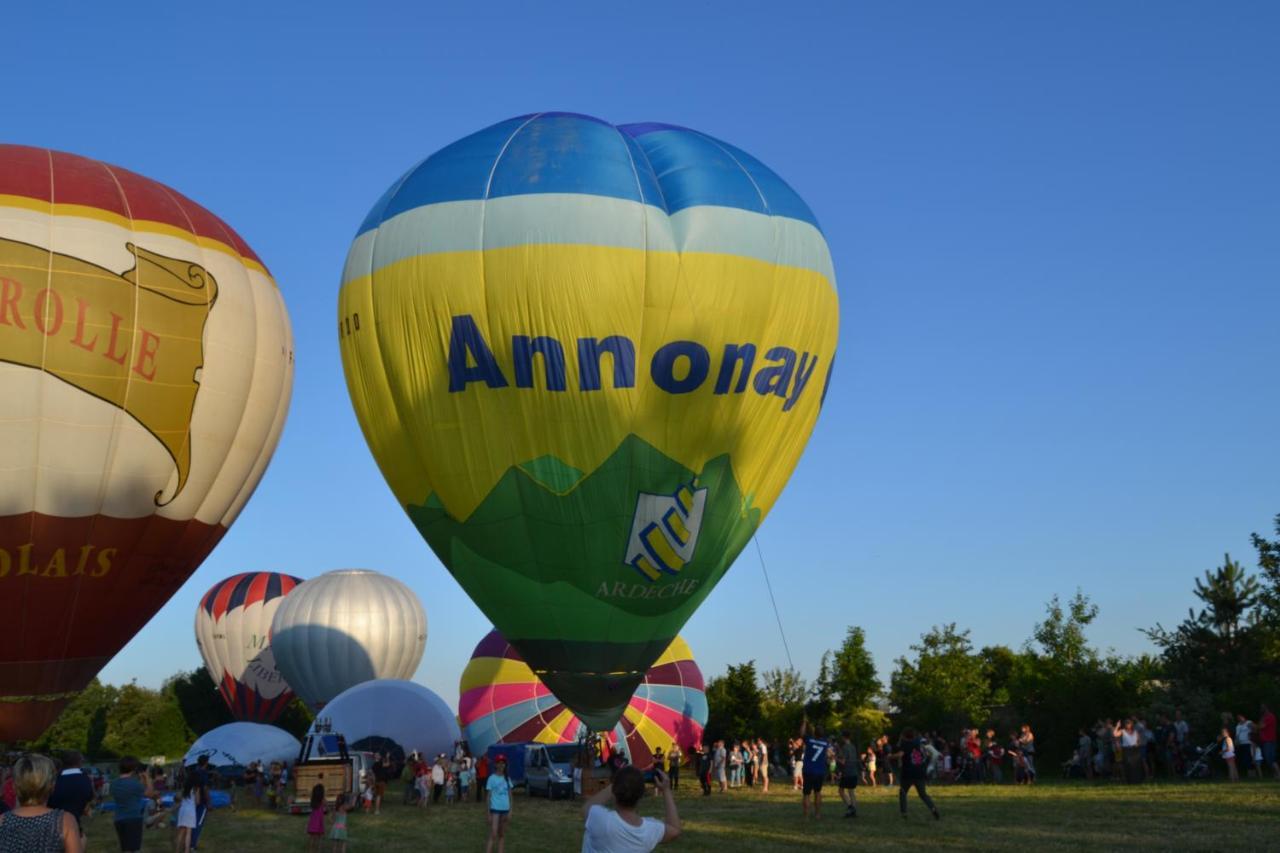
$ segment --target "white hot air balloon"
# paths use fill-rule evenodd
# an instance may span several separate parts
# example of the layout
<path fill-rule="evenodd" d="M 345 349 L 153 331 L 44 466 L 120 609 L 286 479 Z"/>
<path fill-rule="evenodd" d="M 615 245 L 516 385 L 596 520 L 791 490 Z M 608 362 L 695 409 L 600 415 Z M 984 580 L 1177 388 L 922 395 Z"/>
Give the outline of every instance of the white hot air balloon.
<path fill-rule="evenodd" d="M 184 766 L 196 763 L 201 756 L 208 756 L 211 765 L 220 768 L 236 767 L 244 768 L 254 761 L 262 761 L 265 765 L 275 761 L 295 762 L 301 750 L 301 743 L 287 732 L 274 726 L 248 722 L 232 722 L 218 727 L 202 735 L 187 752 L 183 760 Z"/>
<path fill-rule="evenodd" d="M 370 570 L 346 569 L 329 572 L 300 584 L 283 601 L 272 620 L 271 645 L 278 668 L 294 691 L 313 708 L 318 709 L 348 688 L 373 679 L 409 679 L 417 669 L 424 650 L 427 633 L 426 615 L 416 595 L 401 581 Z"/>
<path fill-rule="evenodd" d="M 366 682 L 348 689 L 330 702 L 317 722 L 323 721 L 332 731 L 343 734 L 349 749 L 389 754 L 397 764 L 415 751 L 429 758 L 441 753 L 451 754 L 461 735 L 455 714 L 443 699 L 426 687 L 411 681 L 386 679 Z M 313 722 L 312 733 L 317 729 Z"/>

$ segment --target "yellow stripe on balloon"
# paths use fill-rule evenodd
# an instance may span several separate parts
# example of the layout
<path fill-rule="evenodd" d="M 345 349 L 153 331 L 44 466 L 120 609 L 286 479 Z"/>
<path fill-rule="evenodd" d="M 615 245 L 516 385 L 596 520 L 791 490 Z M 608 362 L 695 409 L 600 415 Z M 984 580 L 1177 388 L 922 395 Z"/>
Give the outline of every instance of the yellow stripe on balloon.
<path fill-rule="evenodd" d="M 816 421 L 825 382 L 836 350 L 838 299 L 827 278 L 816 272 L 733 255 L 665 252 L 583 245 L 525 245 L 512 248 L 436 253 L 393 263 L 342 287 L 339 317 L 359 317 L 359 329 L 341 337 L 347 381 L 368 440 L 390 486 L 403 505 L 422 505 L 432 493 L 455 519 L 466 520 L 509 469 L 548 455 L 585 473 L 594 472 L 631 432 L 695 473 L 711 459 L 729 453 L 743 492 L 753 496 L 753 508 L 767 512 L 779 495 Z M 781 346 L 816 358 L 808 383 L 787 412 L 782 396 L 756 393 L 751 376 L 738 394 L 740 366 L 732 366 L 730 393 L 714 394 L 728 345 L 755 344 L 754 375 L 767 365 L 766 351 Z M 470 315 L 505 376 L 506 388 L 473 381 L 460 391 L 449 391 L 448 356 L 452 316 Z M 650 376 L 651 360 L 661 346 L 680 340 L 696 341 L 711 353 L 710 373 L 698 389 L 676 395 L 660 389 Z M 601 390 L 580 391 L 577 339 L 625 335 L 636 345 L 635 388 L 614 389 L 611 356 L 600 358 Z M 566 390 L 547 390 L 541 358 L 535 362 L 532 388 L 515 387 L 513 337 L 554 335 L 564 348 Z M 482 433 L 492 425 L 517 423 L 521 428 Z M 381 317 L 417 318 L 415 322 L 376 322 Z M 382 365 L 397 365 L 392 375 Z"/>
<path fill-rule="evenodd" d="M 464 671 L 460 686 L 461 693 L 475 688 L 498 684 L 518 684 L 529 683 L 532 689 L 537 680 L 532 671 L 523 661 L 500 658 L 477 658 L 472 660 Z"/>
<path fill-rule="evenodd" d="M 678 636 L 672 642 L 663 653 L 655 662 L 652 666 L 656 667 L 685 660 L 691 660 L 693 656 L 690 647 L 683 638 Z"/>
<path fill-rule="evenodd" d="M 563 739 L 562 734 L 566 728 L 574 718 L 573 712 L 565 708 L 534 737 L 535 742 L 552 744 L 561 743 Z"/>

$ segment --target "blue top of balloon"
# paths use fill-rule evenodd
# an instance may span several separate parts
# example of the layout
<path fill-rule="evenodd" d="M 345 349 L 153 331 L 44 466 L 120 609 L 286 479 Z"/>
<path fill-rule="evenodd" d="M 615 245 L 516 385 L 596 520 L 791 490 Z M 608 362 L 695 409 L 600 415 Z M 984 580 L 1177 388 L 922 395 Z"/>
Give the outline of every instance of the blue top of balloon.
<path fill-rule="evenodd" d="M 719 206 L 796 219 L 818 227 L 817 219 L 798 194 L 767 166 L 740 149 L 695 130 L 661 123 L 642 123 L 616 126 L 594 117 L 564 112 L 545 112 L 510 118 L 452 143 L 413 167 L 378 200 L 358 231 L 363 234 L 398 214 L 430 204 L 540 193 L 580 193 L 625 199 L 652 205 L 670 214 L 695 206 Z"/>

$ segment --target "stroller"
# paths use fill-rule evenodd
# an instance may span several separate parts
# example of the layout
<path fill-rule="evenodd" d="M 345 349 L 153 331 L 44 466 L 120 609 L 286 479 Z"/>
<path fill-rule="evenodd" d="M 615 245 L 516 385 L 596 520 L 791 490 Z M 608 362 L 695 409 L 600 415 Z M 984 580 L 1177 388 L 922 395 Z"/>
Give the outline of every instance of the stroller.
<path fill-rule="evenodd" d="M 1211 777 L 1210 760 L 1215 753 L 1220 751 L 1222 746 L 1221 741 L 1215 741 L 1206 746 L 1194 748 L 1194 759 L 1187 767 L 1183 775 L 1187 779 L 1204 779 Z"/>

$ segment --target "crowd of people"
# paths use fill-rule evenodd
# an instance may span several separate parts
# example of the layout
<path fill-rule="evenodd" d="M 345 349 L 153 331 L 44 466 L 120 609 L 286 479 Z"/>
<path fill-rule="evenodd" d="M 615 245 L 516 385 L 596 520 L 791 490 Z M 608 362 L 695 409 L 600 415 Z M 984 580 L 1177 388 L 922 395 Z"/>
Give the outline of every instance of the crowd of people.
<path fill-rule="evenodd" d="M 824 787 L 835 786 L 848 818 L 857 818 L 857 787 L 897 786 L 900 813 L 906 819 L 912 790 L 936 820 L 942 815 L 927 789 L 931 783 L 1034 784 L 1038 774 L 1036 736 L 1026 723 L 1002 736 L 993 728 L 966 728 L 954 739 L 905 727 L 895 739 L 885 735 L 860 748 L 847 732 L 829 739 L 821 727 L 806 725 L 795 738 L 773 747 L 760 737 L 693 744 L 687 755 L 677 743 L 655 751 L 647 773 L 630 765 L 625 749 L 594 752 L 588 764 L 605 769 L 611 781 L 584 799 L 584 851 L 645 850 L 680 836 L 681 826 L 673 795 L 685 764 L 695 773 L 704 796 L 749 787 L 768 793 L 771 779 L 791 779 L 806 818 L 821 817 Z M 253 762 L 234 778 L 221 778 L 204 757 L 189 767 L 147 767 L 131 756 L 119 760 L 114 778 L 106 769 L 85 768 L 81 754 L 70 750 L 57 761 L 27 753 L 0 769 L 0 851 L 83 851 L 82 821 L 97 809 L 109 809 L 122 852 L 140 851 L 146 827 L 172 827 L 175 852 L 196 851 L 215 788 L 228 788 L 232 808 L 239 788 L 258 806 L 277 809 L 287 803 L 288 764 Z M 1231 782 L 1246 776 L 1279 778 L 1276 715 L 1264 704 L 1254 720 L 1244 713 L 1223 714 L 1220 730 L 1197 737 L 1179 709 L 1170 715 L 1099 720 L 1079 730 L 1075 750 L 1060 766 L 1064 777 L 1140 783 L 1162 777 L 1210 776 L 1216 764 Z M 380 753 L 361 774 L 356 791 L 329 798 L 320 784 L 311 789 L 307 829 L 309 849 L 319 851 L 326 839 L 333 853 L 345 853 L 349 813 L 359 808 L 378 815 L 390 782 L 404 782 L 403 804 L 421 807 L 476 802 L 485 804 L 489 829 L 487 850 L 503 852 L 510 819 L 512 782 L 503 755 L 473 757 L 462 742 L 452 754 L 411 754 L 401 761 Z M 636 810 L 650 780 L 664 804 L 664 819 L 641 818 Z M 576 780 L 574 794 L 585 793 Z"/>

